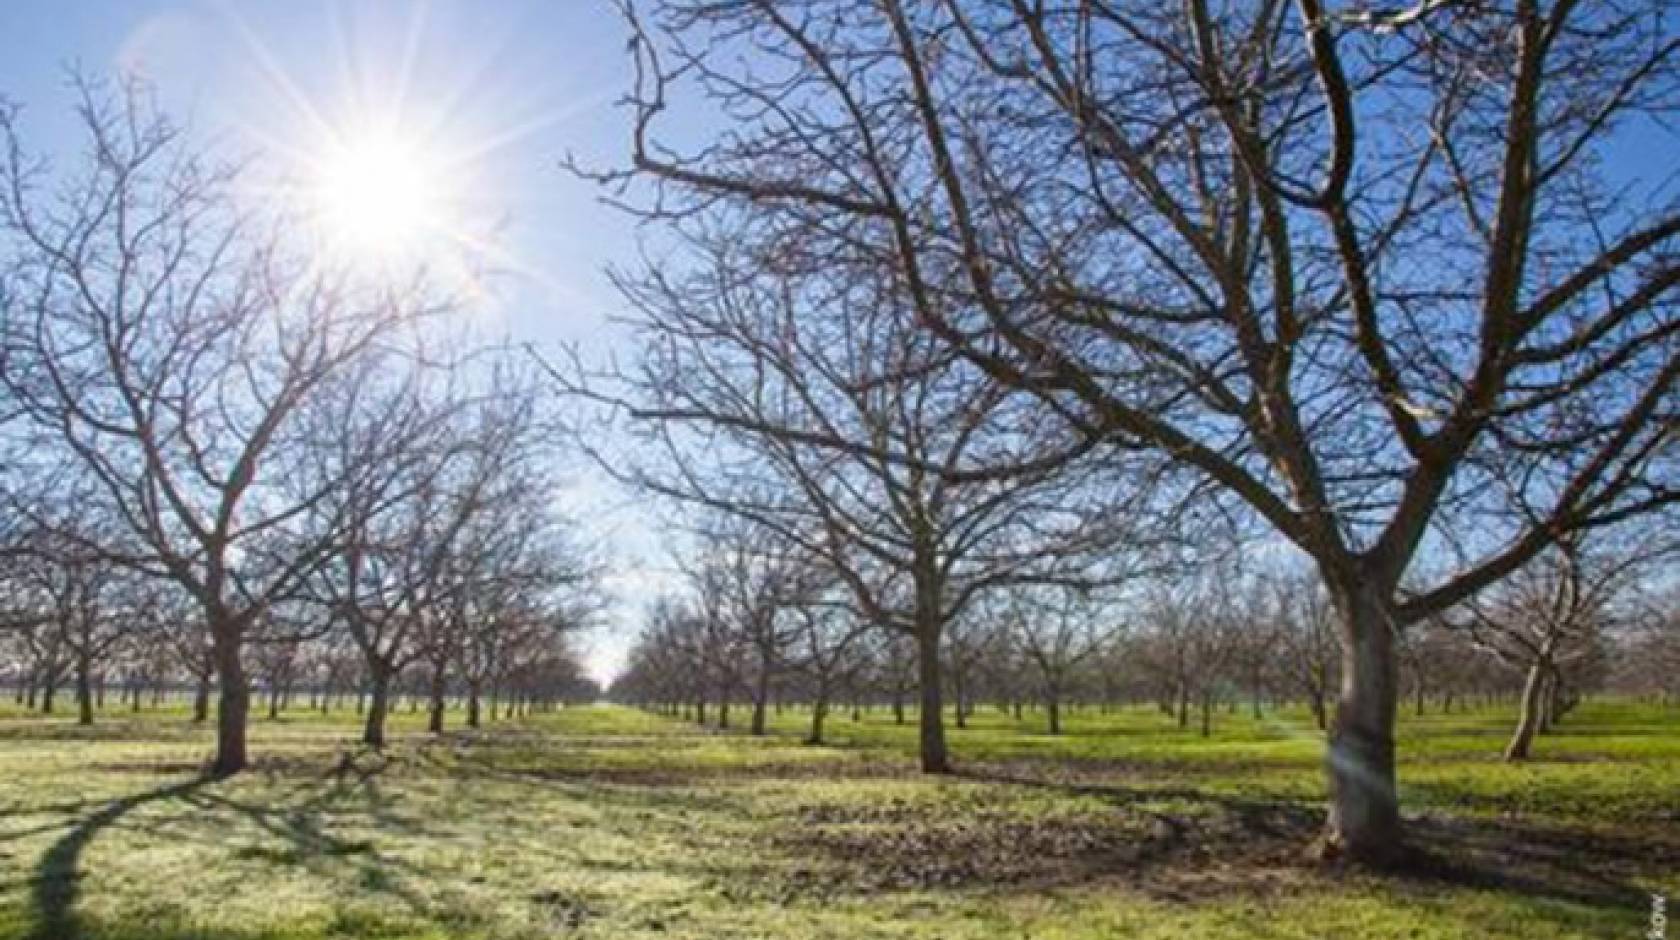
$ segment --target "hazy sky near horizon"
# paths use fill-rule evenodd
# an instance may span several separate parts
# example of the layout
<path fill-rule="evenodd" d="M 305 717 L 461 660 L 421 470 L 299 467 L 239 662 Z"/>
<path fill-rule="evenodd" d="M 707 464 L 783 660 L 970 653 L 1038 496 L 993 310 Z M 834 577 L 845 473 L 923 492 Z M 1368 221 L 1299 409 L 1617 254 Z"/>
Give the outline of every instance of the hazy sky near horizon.
<path fill-rule="evenodd" d="M 568 152 L 592 166 L 617 166 L 627 156 L 627 120 L 612 104 L 628 89 L 627 31 L 606 0 L 425 0 L 413 3 L 313 0 L 258 4 L 215 0 L 8 0 L 0 5 L 0 97 L 23 108 L 21 123 L 32 150 L 59 162 L 71 162 L 82 143 L 75 120 L 73 73 L 104 79 L 133 74 L 149 84 L 168 115 L 235 152 L 308 161 L 333 138 L 353 139 L 371 128 L 394 126 L 403 140 L 423 146 L 426 162 L 450 180 L 453 211 L 480 251 L 479 266 L 490 271 L 468 312 L 478 330 L 494 338 L 548 345 L 574 344 L 590 355 L 605 355 L 623 345 L 608 319 L 621 307 L 602 268 L 636 258 L 639 234 L 632 220 L 599 202 L 599 189 L 561 169 Z M 604 680 L 620 665 L 641 604 L 663 579 L 669 562 L 651 535 L 652 523 L 625 495 L 575 467 L 569 503 L 609 554 L 621 603 L 614 624 L 589 640 L 591 670 Z"/>

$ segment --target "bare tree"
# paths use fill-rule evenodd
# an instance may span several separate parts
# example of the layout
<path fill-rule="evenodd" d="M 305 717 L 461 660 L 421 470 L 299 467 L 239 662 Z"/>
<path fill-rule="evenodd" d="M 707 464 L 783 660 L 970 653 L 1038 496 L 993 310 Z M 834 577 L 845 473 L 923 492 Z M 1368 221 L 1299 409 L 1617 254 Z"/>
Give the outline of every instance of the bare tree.
<path fill-rule="evenodd" d="M 1331 602 L 1321 583 L 1308 573 L 1282 577 L 1275 582 L 1280 623 L 1277 635 L 1280 673 L 1291 692 L 1305 699 L 1320 731 L 1327 729 L 1327 701 L 1335 688 L 1339 664 L 1335 615 Z"/>
<path fill-rule="evenodd" d="M 1088 593 L 1058 589 L 1017 588 L 1006 595 L 1004 614 L 1010 641 L 1035 676 L 1039 699 L 1046 709 L 1049 734 L 1061 734 L 1061 709 L 1078 668 L 1091 661 L 1110 646 L 1123 627 L 1113 610 Z"/>
<path fill-rule="evenodd" d="M 1390 9 L 1308 0 L 1176 6 L 884 1 L 864 9 L 842 0 L 657 0 L 625 8 L 634 37 L 632 171 L 658 184 L 637 210 L 657 219 L 746 218 L 764 230 L 800 230 L 811 263 L 898 277 L 922 330 L 999 382 L 1041 397 L 1079 441 L 1169 454 L 1221 499 L 1239 503 L 1312 558 L 1337 612 L 1341 686 L 1325 765 L 1332 791 L 1324 852 L 1382 865 L 1405 854 L 1394 772 L 1397 632 L 1500 581 L 1566 534 L 1672 506 L 1680 208 L 1668 178 L 1638 178 L 1625 162 L 1602 159 L 1634 130 L 1671 145 L 1680 49 L 1661 0 L 1414 3 Z M 724 130 L 684 152 L 656 135 L 681 94 L 728 118 Z"/>
<path fill-rule="evenodd" d="M 41 167 L 27 158 L 12 110 L 0 111 L 0 226 L 12 264 L 0 378 L 19 409 L 89 481 L 83 494 L 122 530 L 114 542 L 87 546 L 109 561 L 176 582 L 194 599 L 213 643 L 221 696 L 214 772 L 228 775 L 245 767 L 249 685 L 241 654 L 248 634 L 324 560 L 335 535 L 306 529 L 305 518 L 340 482 L 307 474 L 306 414 L 323 382 L 370 347 L 396 319 L 412 311 L 405 298 L 323 273 L 321 266 L 290 257 L 269 223 L 241 209 L 234 192 L 239 168 L 215 164 L 154 109 L 144 90 L 131 84 L 114 96 L 84 84 L 80 116 L 88 140 L 86 165 L 60 184 L 44 185 Z"/>
<path fill-rule="evenodd" d="M 1518 721 L 1503 755 L 1508 762 L 1527 760 L 1535 735 L 1547 729 L 1559 715 L 1562 701 L 1571 693 L 1566 686 L 1569 668 L 1598 653 L 1620 590 L 1625 589 L 1638 558 L 1629 552 L 1613 557 L 1570 538 L 1490 593 L 1467 604 L 1466 630 L 1478 646 L 1524 674 Z"/>
<path fill-rule="evenodd" d="M 816 559 L 848 588 L 860 617 L 916 642 L 923 770 L 944 773 L 950 768 L 943 723 L 945 674 L 940 657 L 947 631 L 984 592 L 1013 582 L 1073 583 L 1121 576 L 1133 554 L 1106 551 L 1141 526 L 1137 515 L 1096 510 L 1121 485 L 1109 477 L 1101 496 L 1084 487 L 1087 478 L 1046 457 L 1037 404 L 939 351 L 913 324 L 901 287 L 888 272 L 836 278 L 804 267 L 797 232 L 757 240 L 722 230 L 697 233 L 691 246 L 704 260 L 695 270 L 653 268 L 638 277 L 620 276 L 648 352 L 637 373 L 617 376 L 613 392 L 568 385 L 628 409 L 649 446 L 630 461 L 602 460 L 631 483 L 687 505 L 738 516 Z M 726 655 L 712 666 L 728 670 L 735 661 Z"/>

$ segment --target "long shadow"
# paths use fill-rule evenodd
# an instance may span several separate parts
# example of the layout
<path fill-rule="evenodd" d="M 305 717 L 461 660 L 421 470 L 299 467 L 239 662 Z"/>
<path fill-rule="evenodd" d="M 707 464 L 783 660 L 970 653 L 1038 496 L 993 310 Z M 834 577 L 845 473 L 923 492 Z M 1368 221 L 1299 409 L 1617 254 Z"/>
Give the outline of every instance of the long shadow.
<path fill-rule="evenodd" d="M 383 812 L 384 799 L 376 779 L 387 766 L 383 760 L 368 768 L 347 754 L 322 777 L 293 788 L 272 806 L 252 804 L 203 789 L 222 778 L 205 774 L 114 800 L 76 823 L 39 858 L 32 883 L 32 901 L 38 920 L 29 940 L 67 940 L 81 935 L 82 927 L 74 911 L 80 892 L 81 857 L 94 839 L 133 811 L 148 804 L 179 800 L 190 813 L 228 812 L 242 817 L 263 833 L 294 846 L 300 858 L 322 858 L 350 862 L 360 868 L 391 864 L 365 843 L 342 840 L 321 829 L 318 817 L 334 804 L 359 798 L 367 803 L 379 828 L 414 829 L 412 824 Z M 392 887 L 386 878 L 364 878 L 417 909 L 424 906 L 422 899 Z M 54 809 L 68 810 L 71 803 Z"/>
<path fill-rule="evenodd" d="M 1408 859 L 1392 876 L 1445 885 L 1506 891 L 1539 899 L 1567 901 L 1598 908 L 1641 909 L 1649 902 L 1647 893 L 1637 882 L 1638 875 L 1680 861 L 1680 847 L 1617 836 L 1558 827 L 1464 817 L 1446 818 L 1432 816 L 1411 820 Z M 1170 826 L 1169 843 L 1185 841 L 1188 836 L 1225 859 L 1249 854 L 1285 858 L 1292 850 L 1304 866 L 1306 846 L 1321 824 L 1322 815 L 1316 808 L 1296 801 L 1252 799 L 1206 792 L 1193 787 L 1135 788 L 1117 784 L 1059 781 L 978 766 L 959 773 L 973 780 L 1017 785 L 1100 799 L 1118 808 L 1145 813 Z M 1232 825 L 1210 829 L 1193 816 L 1183 819 L 1138 805 L 1163 799 L 1185 801 L 1219 808 Z"/>
<path fill-rule="evenodd" d="M 43 854 L 36 867 L 32 899 L 39 918 L 36 929 L 31 935 L 32 940 L 65 940 L 79 935 L 80 931 L 74 912 L 74 906 L 79 895 L 80 859 L 86 848 L 99 833 L 113 825 L 136 808 L 151 803 L 187 797 L 216 779 L 206 774 L 191 779 L 156 788 L 114 801 L 75 825 Z"/>

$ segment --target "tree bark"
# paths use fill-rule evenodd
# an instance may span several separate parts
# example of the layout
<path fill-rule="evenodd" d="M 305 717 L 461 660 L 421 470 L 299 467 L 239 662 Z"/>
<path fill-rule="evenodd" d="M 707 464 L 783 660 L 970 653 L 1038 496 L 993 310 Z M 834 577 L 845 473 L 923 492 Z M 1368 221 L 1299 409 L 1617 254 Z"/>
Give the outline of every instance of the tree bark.
<path fill-rule="evenodd" d="M 828 709 L 827 697 L 819 695 L 814 701 L 813 706 L 810 732 L 806 740 L 806 744 L 815 745 L 823 744 L 824 724 Z"/>
<path fill-rule="evenodd" d="M 1398 696 L 1393 627 L 1389 611 L 1376 592 L 1362 586 L 1334 592 L 1341 621 L 1342 668 L 1340 693 L 1327 752 L 1330 804 L 1323 848 L 1326 856 L 1347 858 L 1381 867 L 1396 862 L 1404 850 L 1396 784 L 1394 731 Z"/>
<path fill-rule="evenodd" d="M 433 734 L 441 734 L 444 729 L 445 689 L 445 671 L 443 666 L 439 665 L 433 669 L 429 692 L 429 702 L 428 731 Z"/>
<path fill-rule="evenodd" d="M 379 750 L 385 746 L 385 723 L 389 708 L 389 689 L 391 670 L 387 664 L 372 660 L 369 664 L 369 678 L 370 682 L 369 699 L 364 725 L 363 744 Z"/>
<path fill-rule="evenodd" d="M 228 776 L 244 770 L 248 765 L 246 734 L 250 692 L 241 657 L 241 639 L 237 626 L 221 625 L 213 631 L 213 646 L 220 686 L 217 735 L 217 750 L 212 769 L 214 776 Z"/>
<path fill-rule="evenodd" d="M 84 651 L 77 656 L 76 678 L 78 709 L 78 725 L 92 725 L 94 721 L 94 706 L 91 673 L 91 657 Z"/>
<path fill-rule="evenodd" d="M 937 774 L 950 773 L 950 769 L 942 719 L 942 680 L 940 662 L 940 631 L 924 627 L 918 632 L 918 670 L 920 690 L 920 711 L 919 720 L 921 769 L 924 773 Z"/>
<path fill-rule="evenodd" d="M 769 654 L 762 654 L 760 660 L 751 719 L 750 732 L 752 736 L 763 736 L 766 731 L 766 706 L 768 698 L 771 669 Z"/>
<path fill-rule="evenodd" d="M 208 676 L 200 676 L 195 690 L 193 720 L 197 724 L 205 723 L 208 719 L 210 691 L 210 681 Z"/>
<path fill-rule="evenodd" d="M 1545 684 L 1545 667 L 1537 660 L 1528 670 L 1520 702 L 1518 722 L 1504 753 L 1504 761 L 1517 762 L 1528 759 L 1533 739 L 1538 729 L 1541 718 L 1540 711 Z"/>

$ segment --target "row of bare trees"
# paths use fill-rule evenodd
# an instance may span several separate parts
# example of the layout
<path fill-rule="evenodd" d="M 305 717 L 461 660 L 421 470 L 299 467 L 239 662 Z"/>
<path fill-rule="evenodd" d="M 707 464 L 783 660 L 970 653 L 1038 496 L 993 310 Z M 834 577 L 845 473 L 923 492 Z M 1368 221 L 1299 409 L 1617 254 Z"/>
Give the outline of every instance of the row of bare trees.
<path fill-rule="evenodd" d="M 989 704 L 1021 721 L 1026 707 L 1047 734 L 1062 734 L 1065 710 L 1154 704 L 1171 724 L 1209 736 L 1226 710 L 1267 721 L 1282 707 L 1304 705 L 1320 733 L 1330 726 L 1340 665 L 1331 603 L 1322 587 L 1300 569 L 1246 573 L 1224 570 L 1201 576 L 1155 580 L 1122 595 L 1020 584 L 1001 589 L 946 627 L 940 649 L 943 709 L 933 720 L 965 727 L 974 709 Z M 865 709 L 886 707 L 899 725 L 923 702 L 912 639 L 867 620 L 819 560 L 799 557 L 770 537 L 736 526 L 725 537 L 712 530 L 695 550 L 707 561 L 689 574 L 687 590 L 658 599 L 611 694 L 621 701 L 765 735 L 768 715 L 793 705 L 806 710 L 809 743 L 821 743 L 830 713 L 846 706 L 857 720 Z M 1495 705 L 1517 715 L 1505 759 L 1527 759 L 1535 735 L 1546 732 L 1588 693 L 1605 692 L 1672 700 L 1675 677 L 1649 667 L 1650 657 L 1669 663 L 1680 649 L 1676 597 L 1641 590 L 1639 555 L 1589 553 L 1577 546 L 1549 554 L 1497 589 L 1399 638 L 1399 683 L 1418 714 Z M 731 719 L 735 705 L 751 709 L 749 721 Z"/>
<path fill-rule="evenodd" d="M 557 505 L 548 420 L 529 370 L 491 351 L 470 353 L 444 315 L 450 306 L 426 280 L 357 271 L 309 245 L 296 221 L 266 197 L 252 166 L 221 161 L 157 111 L 142 85 L 107 88 L 89 81 L 81 86 L 82 159 L 56 166 L 29 153 L 15 108 L 0 105 L 0 399 L 4 404 L 6 554 L 5 617 L 24 654 L 20 671 L 49 687 L 61 656 L 74 663 L 79 685 L 114 658 L 122 637 L 168 636 L 200 688 L 218 690 L 216 773 L 245 768 L 253 658 L 279 678 L 310 645 L 330 636 L 359 650 L 369 698 L 365 740 L 380 746 L 393 682 L 420 669 L 430 673 L 435 725 L 446 686 L 460 684 L 475 707 L 483 689 L 518 672 L 576 671 L 564 639 L 588 618 L 596 572 Z M 148 642 L 128 651 L 149 664 Z"/>
<path fill-rule="evenodd" d="M 638 482 L 743 514 L 826 558 L 866 619 L 896 626 L 917 642 L 927 770 L 944 769 L 934 707 L 943 632 L 991 585 L 1109 579 L 1164 543 L 1224 521 L 1265 531 L 1311 559 L 1338 651 L 1326 769 L 1331 795 L 1323 853 L 1383 866 L 1407 857 L 1394 766 L 1405 642 L 1577 537 L 1669 512 L 1676 502 L 1676 379 L 1680 374 L 1680 198 L 1667 171 L 1631 158 L 1629 134 L 1673 142 L 1668 115 L 1680 100 L 1680 49 L 1665 0 L 1506 0 L 1378 6 L 1310 0 L 1141 4 L 947 0 L 625 0 L 633 70 L 630 165 L 592 173 L 631 211 L 667 227 L 680 245 L 652 272 L 622 278 L 647 328 L 647 372 L 576 385 L 623 406 L 673 458 Z M 660 135 L 666 118 L 693 108 L 713 116 L 670 137 Z"/>

